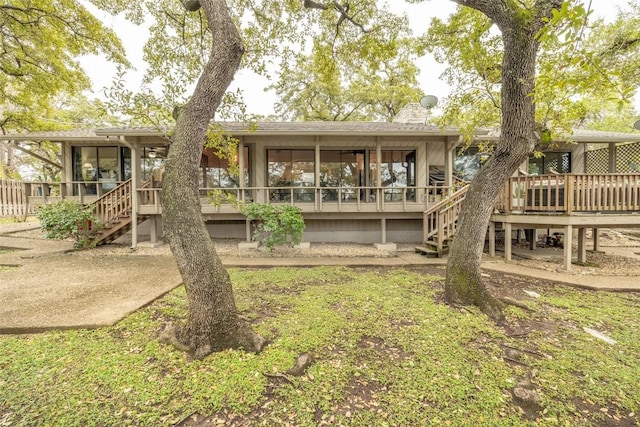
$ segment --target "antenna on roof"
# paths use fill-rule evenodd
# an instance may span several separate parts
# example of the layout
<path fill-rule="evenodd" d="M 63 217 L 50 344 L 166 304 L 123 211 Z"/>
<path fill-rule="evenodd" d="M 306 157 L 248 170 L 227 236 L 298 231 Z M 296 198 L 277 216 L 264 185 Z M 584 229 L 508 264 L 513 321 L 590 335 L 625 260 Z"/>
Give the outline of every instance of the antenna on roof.
<path fill-rule="evenodd" d="M 427 110 L 427 114 L 425 118 L 425 124 L 428 124 L 427 123 L 431 109 L 435 107 L 436 106 L 438 102 L 438 98 L 436 96 L 432 95 L 424 95 L 420 100 L 420 105 Z"/>
<path fill-rule="evenodd" d="M 640 130 L 640 120 L 638 120 L 634 123 L 633 127 L 638 130 Z"/>

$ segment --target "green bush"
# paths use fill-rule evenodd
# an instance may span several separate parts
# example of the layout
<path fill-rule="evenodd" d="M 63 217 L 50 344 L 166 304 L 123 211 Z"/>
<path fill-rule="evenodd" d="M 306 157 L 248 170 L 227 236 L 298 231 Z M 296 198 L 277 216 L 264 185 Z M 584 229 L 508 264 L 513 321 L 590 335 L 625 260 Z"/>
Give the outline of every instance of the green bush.
<path fill-rule="evenodd" d="M 256 230 L 253 236 L 253 240 L 261 241 L 270 252 L 275 246 L 287 243 L 290 239 L 291 245 L 298 245 L 302 240 L 305 226 L 301 209 L 295 206 L 287 205 L 275 205 L 251 202 L 241 206 L 241 211 L 250 221 L 254 221 L 256 226 Z"/>
<path fill-rule="evenodd" d="M 99 221 L 93 214 L 92 209 L 74 200 L 63 200 L 58 202 L 46 204 L 39 207 L 36 217 L 40 220 L 41 228 L 46 234 L 46 238 L 60 240 L 71 238 L 75 239 L 75 247 L 80 248 L 87 248 L 96 246 L 96 236 L 100 229 Z"/>

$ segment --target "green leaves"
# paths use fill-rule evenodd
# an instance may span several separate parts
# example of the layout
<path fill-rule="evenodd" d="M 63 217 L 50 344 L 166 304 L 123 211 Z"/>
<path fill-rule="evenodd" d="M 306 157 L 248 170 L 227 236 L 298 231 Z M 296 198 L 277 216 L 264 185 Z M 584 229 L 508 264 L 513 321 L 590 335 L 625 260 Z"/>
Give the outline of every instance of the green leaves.
<path fill-rule="evenodd" d="M 73 238 L 76 242 L 75 247 L 86 248 L 95 246 L 95 233 L 99 228 L 99 221 L 93 214 L 91 208 L 88 208 L 76 201 L 67 199 L 61 201 L 40 206 L 37 213 L 37 217 L 40 221 L 42 230 L 45 231 L 47 238 L 52 239 L 63 240 L 69 238 Z"/>
<path fill-rule="evenodd" d="M 37 130 L 38 119 L 51 111 L 54 99 L 63 92 L 68 98 L 77 96 L 90 87 L 90 81 L 76 60 L 77 56 L 87 54 L 103 54 L 116 63 L 126 64 L 124 50 L 118 38 L 76 0 L 7 0 L 0 7 L 0 20 L 2 24 L 0 42 L 3 53 L 0 57 L 0 121 L 4 130 Z"/>
<path fill-rule="evenodd" d="M 546 26 L 536 37 L 541 46 L 538 55 L 535 92 L 536 120 L 540 127 L 553 130 L 549 140 L 557 139 L 559 131 L 566 135 L 574 127 L 601 127 L 605 122 L 610 130 L 627 130 L 632 120 L 618 120 L 614 118 L 631 116 L 629 103 L 637 89 L 637 83 L 640 79 L 640 36 L 638 18 L 639 4 L 632 5 L 630 11 L 623 12 L 614 23 L 606 24 L 601 21 L 590 22 L 591 13 L 581 1 L 565 1 L 560 9 L 554 11 Z M 484 15 L 470 8 L 462 7 L 446 22 L 434 20 L 422 42 L 427 50 L 431 51 L 439 62 L 447 61 L 450 66 L 443 75 L 454 90 L 445 106 L 443 121 L 471 129 L 481 126 L 499 126 L 501 102 L 500 94 L 501 82 L 502 42 L 496 29 Z"/>
<path fill-rule="evenodd" d="M 289 238 L 292 244 L 297 246 L 302 240 L 305 226 L 300 207 L 288 205 L 276 205 L 250 202 L 241 207 L 241 212 L 251 221 L 256 221 L 256 230 L 253 237 L 254 240 L 260 240 L 270 252 L 275 246 L 285 244 Z"/>

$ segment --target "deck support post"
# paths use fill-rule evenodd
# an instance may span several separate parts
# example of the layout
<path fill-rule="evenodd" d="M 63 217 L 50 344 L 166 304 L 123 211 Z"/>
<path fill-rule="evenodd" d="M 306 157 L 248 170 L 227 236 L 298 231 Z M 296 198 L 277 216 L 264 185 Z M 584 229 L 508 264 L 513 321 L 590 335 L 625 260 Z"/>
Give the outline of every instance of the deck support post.
<path fill-rule="evenodd" d="M 489 245 L 489 256 L 494 258 L 496 253 L 495 249 L 496 227 L 496 226 L 495 222 L 491 221 L 489 223 L 489 232 L 488 230 L 489 236 L 488 235 Z"/>
<path fill-rule="evenodd" d="M 578 262 L 583 264 L 586 263 L 586 228 L 582 227 L 578 229 Z"/>
<path fill-rule="evenodd" d="M 250 243 L 251 241 L 251 221 L 247 219 L 245 221 L 245 238 L 247 243 Z"/>
<path fill-rule="evenodd" d="M 593 250 L 594 252 L 598 252 L 600 251 L 599 238 L 599 230 L 598 228 L 594 228 L 592 229 L 593 245 Z"/>
<path fill-rule="evenodd" d="M 386 222 L 386 218 L 382 218 L 381 221 L 381 242 L 382 244 L 386 244 L 387 243 Z"/>
<path fill-rule="evenodd" d="M 511 261 L 512 257 L 512 227 L 511 223 L 507 222 L 503 223 L 505 232 L 504 245 L 505 260 L 507 261 Z"/>
<path fill-rule="evenodd" d="M 564 270 L 569 271 L 571 270 L 572 250 L 572 237 L 573 225 L 566 225 L 564 228 L 564 266 L 563 264 Z"/>
<path fill-rule="evenodd" d="M 152 215 L 150 218 L 150 242 L 153 246 L 157 243 L 158 239 L 158 234 L 157 225 L 158 227 L 157 215 Z"/>
<path fill-rule="evenodd" d="M 526 230 L 526 233 L 529 244 L 529 248 L 532 252 L 536 249 L 537 235 L 537 229 L 533 228 L 535 229 L 530 229 Z"/>

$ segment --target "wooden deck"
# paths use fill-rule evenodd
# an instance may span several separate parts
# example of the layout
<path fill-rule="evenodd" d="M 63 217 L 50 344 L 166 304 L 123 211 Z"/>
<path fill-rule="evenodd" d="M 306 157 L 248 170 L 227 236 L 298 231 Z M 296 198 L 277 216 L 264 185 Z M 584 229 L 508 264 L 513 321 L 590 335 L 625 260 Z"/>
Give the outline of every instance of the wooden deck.
<path fill-rule="evenodd" d="M 519 229 L 531 230 L 534 237 L 536 229 L 562 229 L 564 241 L 569 243 L 564 245 L 564 270 L 571 270 L 573 230 L 578 232 L 578 262 L 586 262 L 586 249 L 585 241 L 586 230 L 590 228 L 594 230 L 594 250 L 598 250 L 597 229 L 602 228 L 631 228 L 640 227 L 640 174 L 564 174 L 558 175 L 523 176 L 513 177 L 505 185 L 503 193 L 496 206 L 496 213 L 490 218 L 489 233 L 489 251 L 491 256 L 495 256 L 495 245 L 496 225 L 501 224 L 506 236 L 511 236 L 512 231 Z M 505 259 L 510 260 L 512 256 L 511 239 L 505 238 Z"/>

